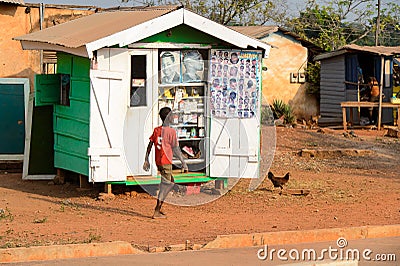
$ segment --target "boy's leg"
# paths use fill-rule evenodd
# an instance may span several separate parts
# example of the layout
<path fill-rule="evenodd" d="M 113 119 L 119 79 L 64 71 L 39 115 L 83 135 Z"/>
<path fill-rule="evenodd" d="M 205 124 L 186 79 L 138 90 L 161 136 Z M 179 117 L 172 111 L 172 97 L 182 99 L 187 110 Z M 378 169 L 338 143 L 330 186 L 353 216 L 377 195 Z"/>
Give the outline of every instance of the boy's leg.
<path fill-rule="evenodd" d="M 161 181 L 160 183 L 158 197 L 153 218 L 163 218 L 166 216 L 161 212 L 161 208 L 163 204 L 165 199 L 174 186 L 172 174 L 172 165 L 162 165 L 164 166 L 159 166 L 158 169 L 160 171 L 161 177 Z"/>
<path fill-rule="evenodd" d="M 161 176 L 160 188 L 158 196 L 158 199 L 162 202 L 164 201 L 168 194 L 172 189 L 174 185 L 173 181 L 174 182 L 172 174 L 172 165 L 162 165 L 164 166 L 160 166 L 159 169 Z"/>

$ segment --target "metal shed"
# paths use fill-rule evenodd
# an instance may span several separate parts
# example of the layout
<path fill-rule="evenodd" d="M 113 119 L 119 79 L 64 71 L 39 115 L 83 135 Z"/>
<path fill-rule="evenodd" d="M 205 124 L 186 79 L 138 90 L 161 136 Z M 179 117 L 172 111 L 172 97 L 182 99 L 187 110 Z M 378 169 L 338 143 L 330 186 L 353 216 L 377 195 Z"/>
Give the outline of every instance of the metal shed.
<path fill-rule="evenodd" d="M 320 99 L 320 113 L 321 117 L 319 123 L 323 125 L 339 124 L 343 121 L 342 117 L 341 102 L 352 101 L 358 101 L 358 95 L 357 82 L 361 71 L 364 81 L 369 77 L 376 77 L 379 83 L 383 82 L 383 94 L 385 95 L 384 102 L 389 102 L 393 89 L 393 56 L 400 54 L 400 46 L 394 47 L 372 46 L 360 46 L 352 44 L 343 47 L 335 51 L 322 54 L 315 57 L 314 60 L 321 62 Z M 382 123 L 393 122 L 392 110 L 386 109 L 382 111 Z"/>

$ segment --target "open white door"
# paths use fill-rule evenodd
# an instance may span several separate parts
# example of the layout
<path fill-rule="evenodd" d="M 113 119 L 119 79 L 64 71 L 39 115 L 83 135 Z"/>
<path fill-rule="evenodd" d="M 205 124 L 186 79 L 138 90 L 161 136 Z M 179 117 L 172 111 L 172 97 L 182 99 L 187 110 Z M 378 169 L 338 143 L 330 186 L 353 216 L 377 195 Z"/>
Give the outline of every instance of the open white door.
<path fill-rule="evenodd" d="M 89 148 L 88 152 L 89 158 L 89 182 L 122 181 L 126 180 L 126 162 L 123 150 L 123 130 L 127 108 L 129 83 L 129 69 L 125 68 L 129 65 L 129 54 L 127 49 L 107 49 L 100 49 L 97 55 L 98 65 L 97 69 L 91 69 L 90 74 L 91 85 L 90 92 L 90 127 Z"/>
<path fill-rule="evenodd" d="M 128 171 L 127 175 L 134 176 L 144 176 L 152 174 L 155 175 L 157 170 L 153 164 L 150 172 L 146 172 L 142 168 L 148 142 L 153 130 L 153 120 L 157 121 L 157 103 L 157 90 L 154 89 L 157 81 L 157 50 L 142 50 L 136 49 L 129 52 L 130 85 L 128 108 L 125 121 L 124 130 L 124 144 L 125 154 L 128 165 Z M 153 112 L 153 107 L 156 110 Z"/>
<path fill-rule="evenodd" d="M 225 50 L 211 50 L 211 56 L 210 67 L 211 71 L 209 76 L 210 82 L 209 94 L 210 118 L 210 154 L 208 163 L 209 167 L 208 172 L 211 177 L 251 178 L 259 178 L 260 149 L 260 128 L 261 86 L 261 53 L 257 52 Z M 219 74 L 219 69 L 227 73 Z M 229 61 L 224 59 L 229 57 Z"/>
<path fill-rule="evenodd" d="M 90 181 L 98 182 L 113 181 L 125 181 L 129 176 L 150 175 L 142 169 L 148 139 L 152 132 L 154 116 L 152 109 L 157 96 L 153 91 L 153 73 L 157 73 L 154 69 L 153 59 L 154 53 L 150 50 L 135 50 L 111 48 L 107 48 L 97 51 L 97 69 L 91 69 L 91 99 L 90 104 L 91 108 L 90 129 L 90 147 L 88 152 L 90 157 Z M 157 169 L 153 168 L 151 173 L 155 174 Z"/>

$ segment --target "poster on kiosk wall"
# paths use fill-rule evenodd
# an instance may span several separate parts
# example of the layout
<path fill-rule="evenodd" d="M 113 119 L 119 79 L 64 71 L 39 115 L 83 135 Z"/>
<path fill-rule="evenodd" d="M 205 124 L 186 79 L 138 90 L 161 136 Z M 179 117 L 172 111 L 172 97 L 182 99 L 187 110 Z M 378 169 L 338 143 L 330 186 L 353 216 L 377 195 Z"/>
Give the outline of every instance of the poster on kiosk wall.
<path fill-rule="evenodd" d="M 260 70 L 260 52 L 228 50 L 212 50 L 209 69 L 210 91 L 210 108 L 212 116 L 218 118 L 252 118 L 257 115 L 259 106 Z"/>

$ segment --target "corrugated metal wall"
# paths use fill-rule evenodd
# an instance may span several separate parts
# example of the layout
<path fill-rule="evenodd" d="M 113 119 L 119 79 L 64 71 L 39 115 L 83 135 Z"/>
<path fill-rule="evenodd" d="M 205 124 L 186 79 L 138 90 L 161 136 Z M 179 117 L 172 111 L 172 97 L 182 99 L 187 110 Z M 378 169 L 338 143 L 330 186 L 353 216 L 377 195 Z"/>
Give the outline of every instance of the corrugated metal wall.
<path fill-rule="evenodd" d="M 320 124 L 338 124 L 342 123 L 342 113 L 340 103 L 346 101 L 345 82 L 345 56 L 342 55 L 324 60 L 321 63 L 320 97 L 320 111 L 321 117 L 319 121 Z"/>
<path fill-rule="evenodd" d="M 54 148 L 55 154 L 54 161 L 55 167 L 72 171 L 85 175 L 89 174 L 88 164 L 89 160 L 87 153 L 89 145 L 89 129 L 90 107 L 89 103 L 90 99 L 90 81 L 89 76 L 90 66 L 90 62 L 88 58 L 84 58 L 67 54 L 58 54 L 57 68 L 57 73 L 70 75 L 70 106 L 65 106 L 56 104 L 54 111 Z"/>

